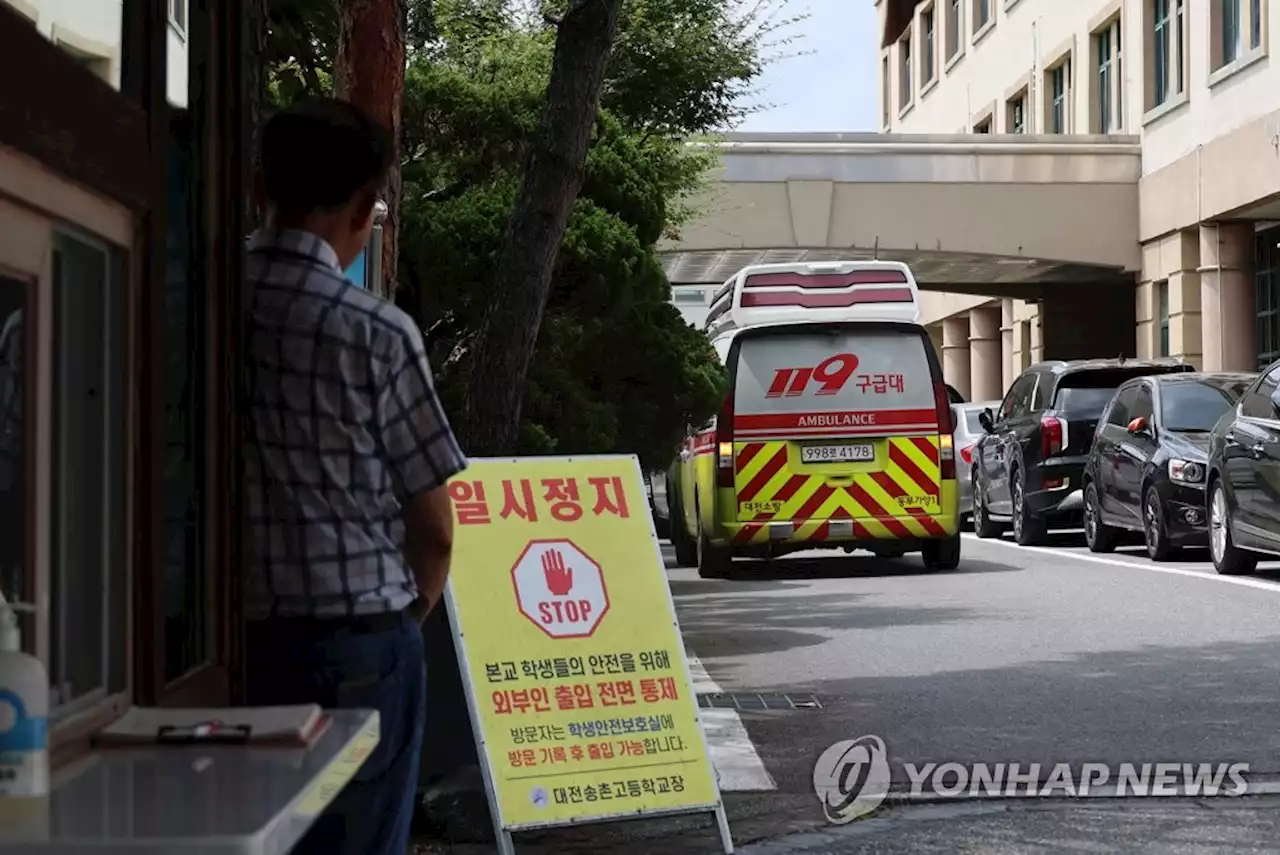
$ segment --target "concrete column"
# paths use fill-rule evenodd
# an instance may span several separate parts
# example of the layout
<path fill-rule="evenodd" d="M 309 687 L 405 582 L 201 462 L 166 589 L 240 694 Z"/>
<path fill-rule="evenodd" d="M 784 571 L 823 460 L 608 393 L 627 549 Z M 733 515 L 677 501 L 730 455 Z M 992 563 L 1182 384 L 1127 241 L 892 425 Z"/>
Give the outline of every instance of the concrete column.
<path fill-rule="evenodd" d="M 1002 375 L 1001 386 L 1002 392 L 1009 389 L 1019 373 L 1017 365 L 1014 338 L 1015 319 L 1014 312 L 1014 302 L 1012 298 L 1006 298 L 1001 301 L 1001 329 Z"/>
<path fill-rule="evenodd" d="M 1002 374 L 1000 309 L 992 307 L 982 307 L 969 310 L 970 379 L 973 401 L 982 401 L 1000 398 Z"/>
<path fill-rule="evenodd" d="M 970 365 L 968 317 L 967 313 L 943 319 L 943 371 L 945 380 L 967 399 L 971 399 Z"/>
<path fill-rule="evenodd" d="M 1205 223 L 1200 225 L 1199 236 L 1201 266 L 1199 267 L 1200 281 L 1203 358 L 1203 371 L 1252 371 L 1256 369 L 1254 278 L 1253 266 L 1254 246 L 1254 229 L 1252 223 Z"/>
<path fill-rule="evenodd" d="M 1203 347 L 1201 301 L 1201 279 L 1195 271 L 1181 271 L 1170 275 L 1168 280 L 1169 298 L 1171 355 L 1180 357 L 1198 367 L 1203 366 Z M 1254 294 L 1251 283 L 1250 294 Z M 1250 323 L 1250 331 L 1255 329 Z"/>

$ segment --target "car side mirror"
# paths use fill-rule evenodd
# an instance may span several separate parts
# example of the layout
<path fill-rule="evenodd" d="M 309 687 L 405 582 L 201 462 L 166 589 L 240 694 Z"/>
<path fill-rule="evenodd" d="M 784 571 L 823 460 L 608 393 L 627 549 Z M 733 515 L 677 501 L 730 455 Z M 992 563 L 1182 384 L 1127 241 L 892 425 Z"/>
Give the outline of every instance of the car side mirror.
<path fill-rule="evenodd" d="M 994 418 L 991 410 L 988 408 L 979 412 L 978 418 L 981 426 L 987 432 L 992 432 L 994 424 Z"/>
<path fill-rule="evenodd" d="M 1136 417 L 1128 423 L 1127 429 L 1130 434 L 1136 435 L 1149 433 L 1147 420 L 1143 417 Z"/>

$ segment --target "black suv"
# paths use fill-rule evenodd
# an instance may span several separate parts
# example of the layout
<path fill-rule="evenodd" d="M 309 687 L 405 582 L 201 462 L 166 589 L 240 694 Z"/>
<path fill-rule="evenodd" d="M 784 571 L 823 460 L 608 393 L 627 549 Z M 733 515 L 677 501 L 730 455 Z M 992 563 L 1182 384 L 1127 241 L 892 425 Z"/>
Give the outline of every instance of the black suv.
<path fill-rule="evenodd" d="M 1041 362 L 1028 368 L 1009 389 L 997 414 L 986 410 L 979 417 L 987 434 L 979 441 L 973 465 L 974 529 L 980 538 L 998 537 L 1006 524 L 1011 524 L 1016 542 L 1025 546 L 1043 542 L 1049 528 L 1079 526 L 1083 511 L 1082 478 L 1100 416 L 1117 388 L 1131 378 L 1147 375 L 1195 371 L 1193 366 L 1174 359 L 1144 360 L 1121 358 Z"/>

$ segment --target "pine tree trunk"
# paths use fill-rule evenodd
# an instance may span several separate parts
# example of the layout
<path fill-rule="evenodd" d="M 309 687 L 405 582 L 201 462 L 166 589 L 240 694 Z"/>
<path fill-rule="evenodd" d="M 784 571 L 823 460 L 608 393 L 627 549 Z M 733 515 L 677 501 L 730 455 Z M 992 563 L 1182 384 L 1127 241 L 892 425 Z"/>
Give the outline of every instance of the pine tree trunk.
<path fill-rule="evenodd" d="M 388 215 L 383 224 L 382 248 L 383 295 L 393 297 L 397 286 L 398 228 L 401 193 L 400 155 L 401 133 L 401 115 L 406 61 L 405 36 L 407 17 L 406 0 L 341 0 L 338 56 L 335 63 L 335 95 L 362 108 L 393 133 L 395 148 L 395 159 L 382 196 L 388 207 Z"/>
<path fill-rule="evenodd" d="M 533 353 L 558 251 L 584 177 L 585 161 L 599 101 L 604 72 L 617 30 L 623 0 L 574 0 L 559 24 L 544 113 L 530 153 L 525 177 L 496 270 L 497 289 L 475 343 L 466 405 L 460 425 L 468 454 L 476 456 L 511 453 L 517 440 L 528 366 Z"/>

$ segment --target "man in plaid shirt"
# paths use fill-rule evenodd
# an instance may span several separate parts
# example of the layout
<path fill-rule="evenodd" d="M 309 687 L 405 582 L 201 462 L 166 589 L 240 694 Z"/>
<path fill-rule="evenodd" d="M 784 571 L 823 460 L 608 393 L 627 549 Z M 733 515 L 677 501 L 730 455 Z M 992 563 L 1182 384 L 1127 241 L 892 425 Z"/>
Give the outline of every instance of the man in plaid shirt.
<path fill-rule="evenodd" d="M 250 239 L 247 263 L 247 434 L 244 452 L 247 517 L 244 589 L 247 630 L 247 695 L 252 705 L 316 703 L 325 708 L 374 708 L 381 713 L 381 740 L 377 748 L 294 852 L 403 855 L 407 847 L 425 718 L 425 663 L 421 621 L 442 596 L 449 567 L 453 521 L 446 481 L 467 466 L 436 396 L 421 333 L 410 318 L 392 304 L 348 282 L 342 275 L 369 241 L 377 195 L 389 171 L 393 149 L 388 133 L 348 103 L 323 98 L 273 116 L 264 129 L 258 191 L 269 225 Z"/>

